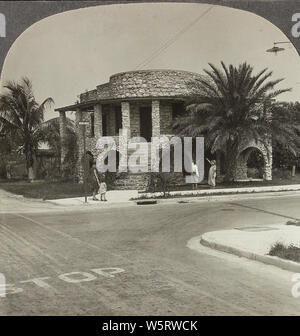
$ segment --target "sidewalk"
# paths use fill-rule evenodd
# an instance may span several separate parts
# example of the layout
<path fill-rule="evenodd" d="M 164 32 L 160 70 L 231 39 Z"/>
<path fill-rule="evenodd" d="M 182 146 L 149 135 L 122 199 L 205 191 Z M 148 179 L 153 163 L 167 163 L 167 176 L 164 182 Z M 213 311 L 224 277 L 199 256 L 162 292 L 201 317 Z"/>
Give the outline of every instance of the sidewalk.
<path fill-rule="evenodd" d="M 27 198 L 0 189 L 0 213 L 13 213 L 17 212 L 21 213 L 37 212 L 77 210 L 95 209 L 131 206 L 135 206 L 137 202 L 132 200 L 140 200 L 140 193 L 136 190 L 113 190 L 107 192 L 107 202 L 93 201 L 89 195 L 87 204 L 83 197 L 67 198 L 61 199 L 47 200 Z M 177 197 L 161 198 L 156 199 L 158 204 L 173 203 L 217 202 L 227 202 L 229 201 L 256 198 L 288 197 L 300 197 L 300 185 L 294 185 L 290 186 L 270 187 L 242 188 L 232 188 L 225 191 L 224 189 L 172 192 L 178 194 Z M 155 199 L 154 196 L 161 193 L 155 193 L 145 199 Z M 255 191 L 252 189 L 260 189 Z"/>
<path fill-rule="evenodd" d="M 279 224 L 263 227 L 258 226 L 256 227 L 237 228 L 230 230 L 226 230 L 210 232 L 203 234 L 200 241 L 201 244 L 208 247 L 225 252 L 234 254 L 238 256 L 259 261 L 264 263 L 269 264 L 294 272 L 300 273 L 300 263 L 295 262 L 268 255 L 269 252 L 272 246 L 277 243 L 281 243 L 286 246 L 293 245 L 300 248 L 300 227 L 292 225 Z"/>
<path fill-rule="evenodd" d="M 109 191 L 107 194 L 107 202 L 93 201 L 89 195 L 88 199 L 88 203 L 85 203 L 84 197 L 70 198 L 54 200 L 48 200 L 44 201 L 40 199 L 26 198 L 20 195 L 17 195 L 0 189 L 0 213 L 34 213 L 54 211 L 60 212 L 61 211 L 83 211 L 89 209 L 106 209 L 110 208 L 136 205 L 136 203 L 129 200 L 133 197 L 137 197 L 137 191 Z"/>
<path fill-rule="evenodd" d="M 136 190 L 111 190 L 106 193 L 106 196 L 107 202 L 94 201 L 91 196 L 88 196 L 87 201 L 88 201 L 87 205 L 93 206 L 98 206 L 113 204 L 126 203 L 130 202 L 133 203 L 134 205 L 134 202 L 130 201 L 132 197 L 133 198 L 139 197 L 138 196 L 138 191 Z M 85 198 L 83 197 L 77 197 L 75 198 L 68 198 L 51 200 L 47 200 L 47 202 L 58 205 L 71 206 L 81 205 L 85 204 Z M 97 198 L 100 199 L 100 195 L 97 195 Z"/>
<path fill-rule="evenodd" d="M 210 201 L 221 201 L 241 199 L 257 197 L 258 192 L 262 197 L 266 197 L 274 195 L 279 196 L 283 195 L 282 191 L 291 192 L 290 196 L 300 196 L 300 185 L 291 185 L 289 186 L 267 187 L 243 188 L 217 189 L 190 191 L 173 192 L 169 193 L 174 197 L 161 198 L 162 193 L 142 193 L 137 190 L 112 190 L 107 192 L 106 197 L 108 202 L 93 201 L 90 195 L 88 198 L 88 202 L 86 205 L 85 202 L 84 197 L 69 198 L 50 200 L 45 201 L 54 204 L 64 206 L 76 206 L 80 205 L 97 206 L 106 206 L 114 204 L 135 205 L 137 201 L 145 199 L 157 199 L 157 203 L 176 203 L 180 202 L 184 203 Z M 97 195 L 97 199 L 101 196 Z"/>
<path fill-rule="evenodd" d="M 300 190 L 300 184 L 294 184 L 290 185 L 271 186 L 259 187 L 250 187 L 228 188 L 216 188 L 201 190 L 176 191 L 169 192 L 169 195 L 173 197 L 208 196 L 222 195 L 243 194 L 256 193 L 273 192 L 292 191 L 296 191 Z M 163 196 L 162 192 L 151 193 L 147 193 L 139 193 L 139 198 L 159 198 Z"/>

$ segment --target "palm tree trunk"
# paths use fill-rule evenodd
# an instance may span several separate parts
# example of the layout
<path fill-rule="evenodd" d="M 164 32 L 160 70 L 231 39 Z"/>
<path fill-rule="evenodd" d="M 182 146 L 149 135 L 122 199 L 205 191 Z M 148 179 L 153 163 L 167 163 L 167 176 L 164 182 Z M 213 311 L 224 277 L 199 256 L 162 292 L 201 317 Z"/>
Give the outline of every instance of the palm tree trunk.
<path fill-rule="evenodd" d="M 238 154 L 237 147 L 235 144 L 229 143 L 227 144 L 226 159 L 226 171 L 224 179 L 225 182 L 233 182 L 235 177 L 235 174 L 237 159 Z"/>
<path fill-rule="evenodd" d="M 25 146 L 25 153 L 27 168 L 28 177 L 29 181 L 35 180 L 36 178 L 35 174 L 36 172 L 34 168 L 34 161 L 35 163 L 33 151 L 30 145 L 26 145 L 28 146 Z"/>

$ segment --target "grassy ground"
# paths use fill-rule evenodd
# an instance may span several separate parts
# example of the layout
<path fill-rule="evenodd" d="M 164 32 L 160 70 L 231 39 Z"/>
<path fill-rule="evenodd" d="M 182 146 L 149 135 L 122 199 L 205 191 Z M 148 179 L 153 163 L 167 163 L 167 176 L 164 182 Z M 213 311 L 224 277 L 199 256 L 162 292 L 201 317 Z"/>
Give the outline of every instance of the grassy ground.
<path fill-rule="evenodd" d="M 294 177 L 283 177 L 273 176 L 273 180 L 271 181 L 251 181 L 243 182 L 221 183 L 217 184 L 217 188 L 239 188 L 248 187 L 271 186 L 289 185 L 294 184 L 300 184 L 300 174 L 298 174 Z M 168 191 L 177 191 L 192 190 L 192 185 L 183 185 L 179 186 L 171 186 Z M 206 189 L 210 189 L 210 187 L 208 186 L 206 181 L 204 181 L 200 184 L 198 184 L 198 189 L 201 190 Z"/>
<path fill-rule="evenodd" d="M 274 256 L 276 256 L 280 258 L 289 260 L 297 262 L 300 262 L 300 248 L 293 245 L 288 246 L 288 247 L 285 246 L 281 243 L 276 243 L 275 245 L 271 247 L 271 249 L 269 253 L 269 255 Z"/>
<path fill-rule="evenodd" d="M 300 221 L 289 221 L 285 224 L 288 225 L 300 226 Z"/>
<path fill-rule="evenodd" d="M 66 182 L 39 182 L 31 183 L 23 181 L 17 182 L 0 182 L 0 188 L 12 193 L 19 195 L 23 195 L 24 197 L 40 199 L 55 199 L 75 197 L 84 196 L 84 189 L 82 184 Z"/>

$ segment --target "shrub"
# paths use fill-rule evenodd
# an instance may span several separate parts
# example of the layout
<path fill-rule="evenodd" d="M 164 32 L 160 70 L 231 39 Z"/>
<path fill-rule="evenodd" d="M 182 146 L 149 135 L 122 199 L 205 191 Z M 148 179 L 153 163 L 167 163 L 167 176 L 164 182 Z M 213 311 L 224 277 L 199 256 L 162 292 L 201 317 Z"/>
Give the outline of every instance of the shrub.
<path fill-rule="evenodd" d="M 276 244 L 272 246 L 270 250 L 269 255 L 274 256 L 285 259 L 297 262 L 300 262 L 300 248 L 295 246 L 292 244 L 291 244 L 287 247 L 285 246 L 281 243 L 277 242 Z"/>
<path fill-rule="evenodd" d="M 170 183 L 172 178 L 172 174 L 168 173 L 160 172 L 156 173 L 151 173 L 150 176 L 148 184 L 147 191 L 152 192 L 163 192 L 163 196 L 165 197 L 169 194 L 170 188 Z"/>
<path fill-rule="evenodd" d="M 6 165 L 4 161 L 0 161 L 0 178 L 4 178 L 5 179 L 7 178 L 7 174 Z"/>

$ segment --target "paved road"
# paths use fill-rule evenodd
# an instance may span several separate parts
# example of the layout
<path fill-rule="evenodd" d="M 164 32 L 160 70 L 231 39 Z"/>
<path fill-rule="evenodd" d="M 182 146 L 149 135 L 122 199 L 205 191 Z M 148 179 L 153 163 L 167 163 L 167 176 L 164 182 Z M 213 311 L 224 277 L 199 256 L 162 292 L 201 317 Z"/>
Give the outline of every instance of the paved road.
<path fill-rule="evenodd" d="M 220 229 L 251 226 L 285 222 L 287 217 L 300 218 L 299 197 L 278 197 L 228 201 L 192 203 L 179 203 L 130 207 L 72 212 L 15 213 L 0 214 L 0 242 L 1 250 L 0 269 L 9 284 L 6 297 L 0 298 L 0 315 L 7 315 L 69 314 L 82 315 L 217 315 L 255 315 L 300 314 L 300 300 L 291 296 L 292 273 L 252 261 L 204 248 L 199 252 L 189 249 L 186 245 L 191 238 L 206 232 Z"/>

